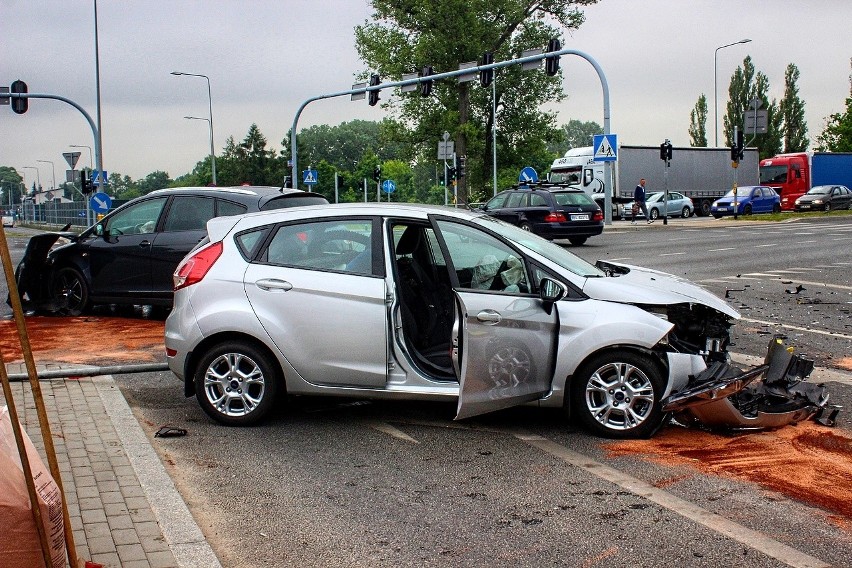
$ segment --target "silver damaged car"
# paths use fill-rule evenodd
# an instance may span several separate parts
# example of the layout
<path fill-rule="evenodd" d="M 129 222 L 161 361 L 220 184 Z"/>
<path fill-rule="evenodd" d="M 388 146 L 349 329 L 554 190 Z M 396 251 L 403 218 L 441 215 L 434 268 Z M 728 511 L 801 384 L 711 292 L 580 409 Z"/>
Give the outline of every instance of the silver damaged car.
<path fill-rule="evenodd" d="M 824 387 L 805 381 L 814 364 L 788 351 L 776 340 L 771 341 L 765 364 L 745 371 L 731 365 L 727 351 L 730 327 L 739 316 L 725 301 L 682 278 L 642 268 L 612 263 L 589 264 L 558 245 L 481 213 L 441 207 L 398 204 L 354 204 L 297 208 L 213 219 L 207 223 L 208 238 L 181 262 L 174 275 L 175 305 L 166 322 L 165 341 L 169 366 L 210 417 L 226 425 L 244 425 L 258 422 L 290 395 L 328 395 L 380 399 L 457 400 L 457 420 L 521 404 L 558 408 L 595 434 L 612 438 L 649 437 L 672 416 L 682 423 L 722 428 L 770 428 L 816 416 L 826 424 L 834 419 Z"/>

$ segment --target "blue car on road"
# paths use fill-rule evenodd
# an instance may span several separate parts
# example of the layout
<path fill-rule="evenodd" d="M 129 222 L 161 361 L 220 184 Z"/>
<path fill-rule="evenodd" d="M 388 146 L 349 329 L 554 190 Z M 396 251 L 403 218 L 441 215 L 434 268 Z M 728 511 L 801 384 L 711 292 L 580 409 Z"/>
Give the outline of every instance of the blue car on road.
<path fill-rule="evenodd" d="M 711 207 L 711 213 L 716 219 L 726 215 L 749 215 L 759 213 L 766 213 L 781 212 L 780 197 L 773 188 L 765 186 L 743 186 L 729 192 L 714 202 Z"/>

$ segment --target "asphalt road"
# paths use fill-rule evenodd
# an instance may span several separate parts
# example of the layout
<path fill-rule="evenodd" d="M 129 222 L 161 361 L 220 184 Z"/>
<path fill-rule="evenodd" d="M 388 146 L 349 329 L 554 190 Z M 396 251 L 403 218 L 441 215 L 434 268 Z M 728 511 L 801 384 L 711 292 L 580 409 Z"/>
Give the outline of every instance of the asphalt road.
<path fill-rule="evenodd" d="M 229 429 L 210 422 L 193 399 L 183 399 L 181 384 L 166 372 L 116 376 L 118 384 L 149 436 L 166 423 L 188 429 L 187 437 L 150 439 L 224 566 L 602 566 L 617 562 L 637 566 L 843 566 L 852 558 L 852 513 L 847 496 L 852 489 L 852 433 L 847 420 L 834 430 L 806 424 L 763 433 L 721 435 L 669 426 L 649 441 L 612 443 L 576 431 L 559 411 L 523 407 L 456 423 L 453 405 L 295 398 L 262 427 Z M 674 222 L 665 227 L 615 223 L 605 234 L 571 250 L 590 260 L 602 258 L 640 264 L 696 280 L 724 297 L 726 290 L 743 314 L 734 348 L 754 357 L 764 353 L 770 334 L 780 330 L 802 351 L 812 350 L 837 369 L 850 356 L 848 243 L 852 240 L 852 218 L 831 218 L 803 224 L 745 224 L 730 228 L 706 218 Z M 835 401 L 850 406 L 852 381 L 848 372 L 828 384 Z"/>

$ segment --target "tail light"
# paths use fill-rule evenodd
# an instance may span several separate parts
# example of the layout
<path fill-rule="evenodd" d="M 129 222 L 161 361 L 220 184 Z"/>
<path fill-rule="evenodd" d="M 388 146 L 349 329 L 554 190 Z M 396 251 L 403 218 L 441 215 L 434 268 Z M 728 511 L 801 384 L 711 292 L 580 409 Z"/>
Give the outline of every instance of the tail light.
<path fill-rule="evenodd" d="M 175 291 L 192 285 L 201 281 L 222 253 L 223 247 L 222 242 L 218 241 L 210 244 L 200 249 L 179 264 L 173 276 L 173 282 Z"/>
<path fill-rule="evenodd" d="M 548 223 L 560 223 L 566 221 L 566 216 L 561 212 L 551 212 L 544 217 L 544 221 Z"/>
<path fill-rule="evenodd" d="M 592 217 L 592 221 L 603 221 L 604 217 L 604 216 L 601 210 L 598 210 L 593 213 Z"/>

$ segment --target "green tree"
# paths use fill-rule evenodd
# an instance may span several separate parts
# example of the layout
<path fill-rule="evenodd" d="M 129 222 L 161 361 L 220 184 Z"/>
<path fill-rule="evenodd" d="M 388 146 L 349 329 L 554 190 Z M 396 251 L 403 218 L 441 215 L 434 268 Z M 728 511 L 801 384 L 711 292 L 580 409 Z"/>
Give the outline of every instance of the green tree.
<path fill-rule="evenodd" d="M 746 138 L 746 144 L 758 147 L 761 159 L 780 153 L 782 146 L 782 136 L 781 127 L 783 118 L 776 100 L 769 101 L 768 96 L 769 81 L 766 75 L 756 70 L 749 55 L 744 60 L 742 67 L 738 67 L 732 77 L 729 88 L 729 96 L 723 121 L 726 144 L 730 146 L 734 143 L 734 128 L 744 129 L 746 111 L 753 100 L 757 99 L 761 103 L 761 108 L 767 110 L 767 133 L 755 135 L 752 139 Z"/>
<path fill-rule="evenodd" d="M 518 56 L 523 49 L 545 46 L 549 39 L 560 35 L 560 28 L 577 29 L 585 17 L 578 7 L 591 4 L 598 0 L 446 0 L 439 2 L 428 0 L 370 0 L 375 12 L 369 22 L 355 28 L 356 48 L 368 67 L 382 77 L 396 79 L 430 65 L 438 72 L 457 69 L 460 63 L 479 59 L 484 52 L 492 52 L 496 62 Z M 480 89 L 472 83 L 449 80 L 434 84 L 431 97 L 422 97 L 417 93 L 382 93 L 383 105 L 411 128 L 411 141 L 419 150 L 419 158 L 430 161 L 443 132 L 448 131 L 454 139 L 456 154 L 467 156 L 469 174 L 459 185 L 460 200 L 468 202 L 467 184 L 484 187 L 489 178 L 491 155 L 491 132 L 495 117 L 491 116 L 491 89 Z M 537 157 L 547 155 L 547 144 L 559 141 L 554 114 L 539 110 L 543 103 L 561 100 L 561 77 L 550 77 L 542 73 L 522 73 L 515 65 L 499 71 L 496 75 L 497 128 L 501 167 L 516 167 L 533 156 L 550 165 Z"/>
<path fill-rule="evenodd" d="M 20 203 L 21 199 L 23 177 L 19 174 L 15 168 L 7 166 L 0 166 L 0 191 L 2 191 L 2 198 L 0 198 L 0 210 L 4 205 Z"/>
<path fill-rule="evenodd" d="M 807 150 L 809 142 L 808 135 L 808 130 L 805 119 L 805 103 L 800 98 L 797 83 L 800 76 L 800 72 L 795 64 L 791 63 L 787 67 L 785 73 L 785 93 L 780 105 L 780 110 L 782 117 L 782 126 L 784 141 L 784 152 L 802 152 Z"/>
<path fill-rule="evenodd" d="M 817 151 L 826 152 L 852 152 L 852 74 L 850 74 L 850 96 L 845 100 L 846 107 L 844 112 L 831 114 L 826 120 L 826 125 L 821 134 L 817 138 Z M 852 64 L 852 58 L 849 63 Z"/>
<path fill-rule="evenodd" d="M 548 146 L 549 151 L 559 156 L 563 155 L 567 150 L 578 147 L 591 146 L 594 135 L 603 133 L 603 129 L 597 122 L 591 121 L 585 122 L 571 118 L 567 124 L 562 125 L 560 129 L 561 139 L 557 142 L 553 143 Z"/>
<path fill-rule="evenodd" d="M 267 141 L 265 137 L 260 131 L 256 124 L 252 124 L 245 138 L 237 144 L 232 136 L 228 138 L 221 158 L 217 160 L 217 181 L 220 186 L 239 185 L 246 183 L 253 185 L 283 185 L 285 174 L 285 161 L 273 151 L 267 148 Z"/>
<path fill-rule="evenodd" d="M 169 187 L 171 180 L 168 173 L 163 171 L 155 171 L 150 173 L 144 178 L 137 181 L 135 185 L 140 194 L 144 195 L 152 191 Z"/>
<path fill-rule="evenodd" d="M 699 97 L 697 102 L 690 114 L 690 126 L 688 131 L 690 138 L 690 145 L 693 147 L 708 147 L 706 127 L 707 115 L 707 111 L 708 113 L 706 96 L 703 92 Z"/>

